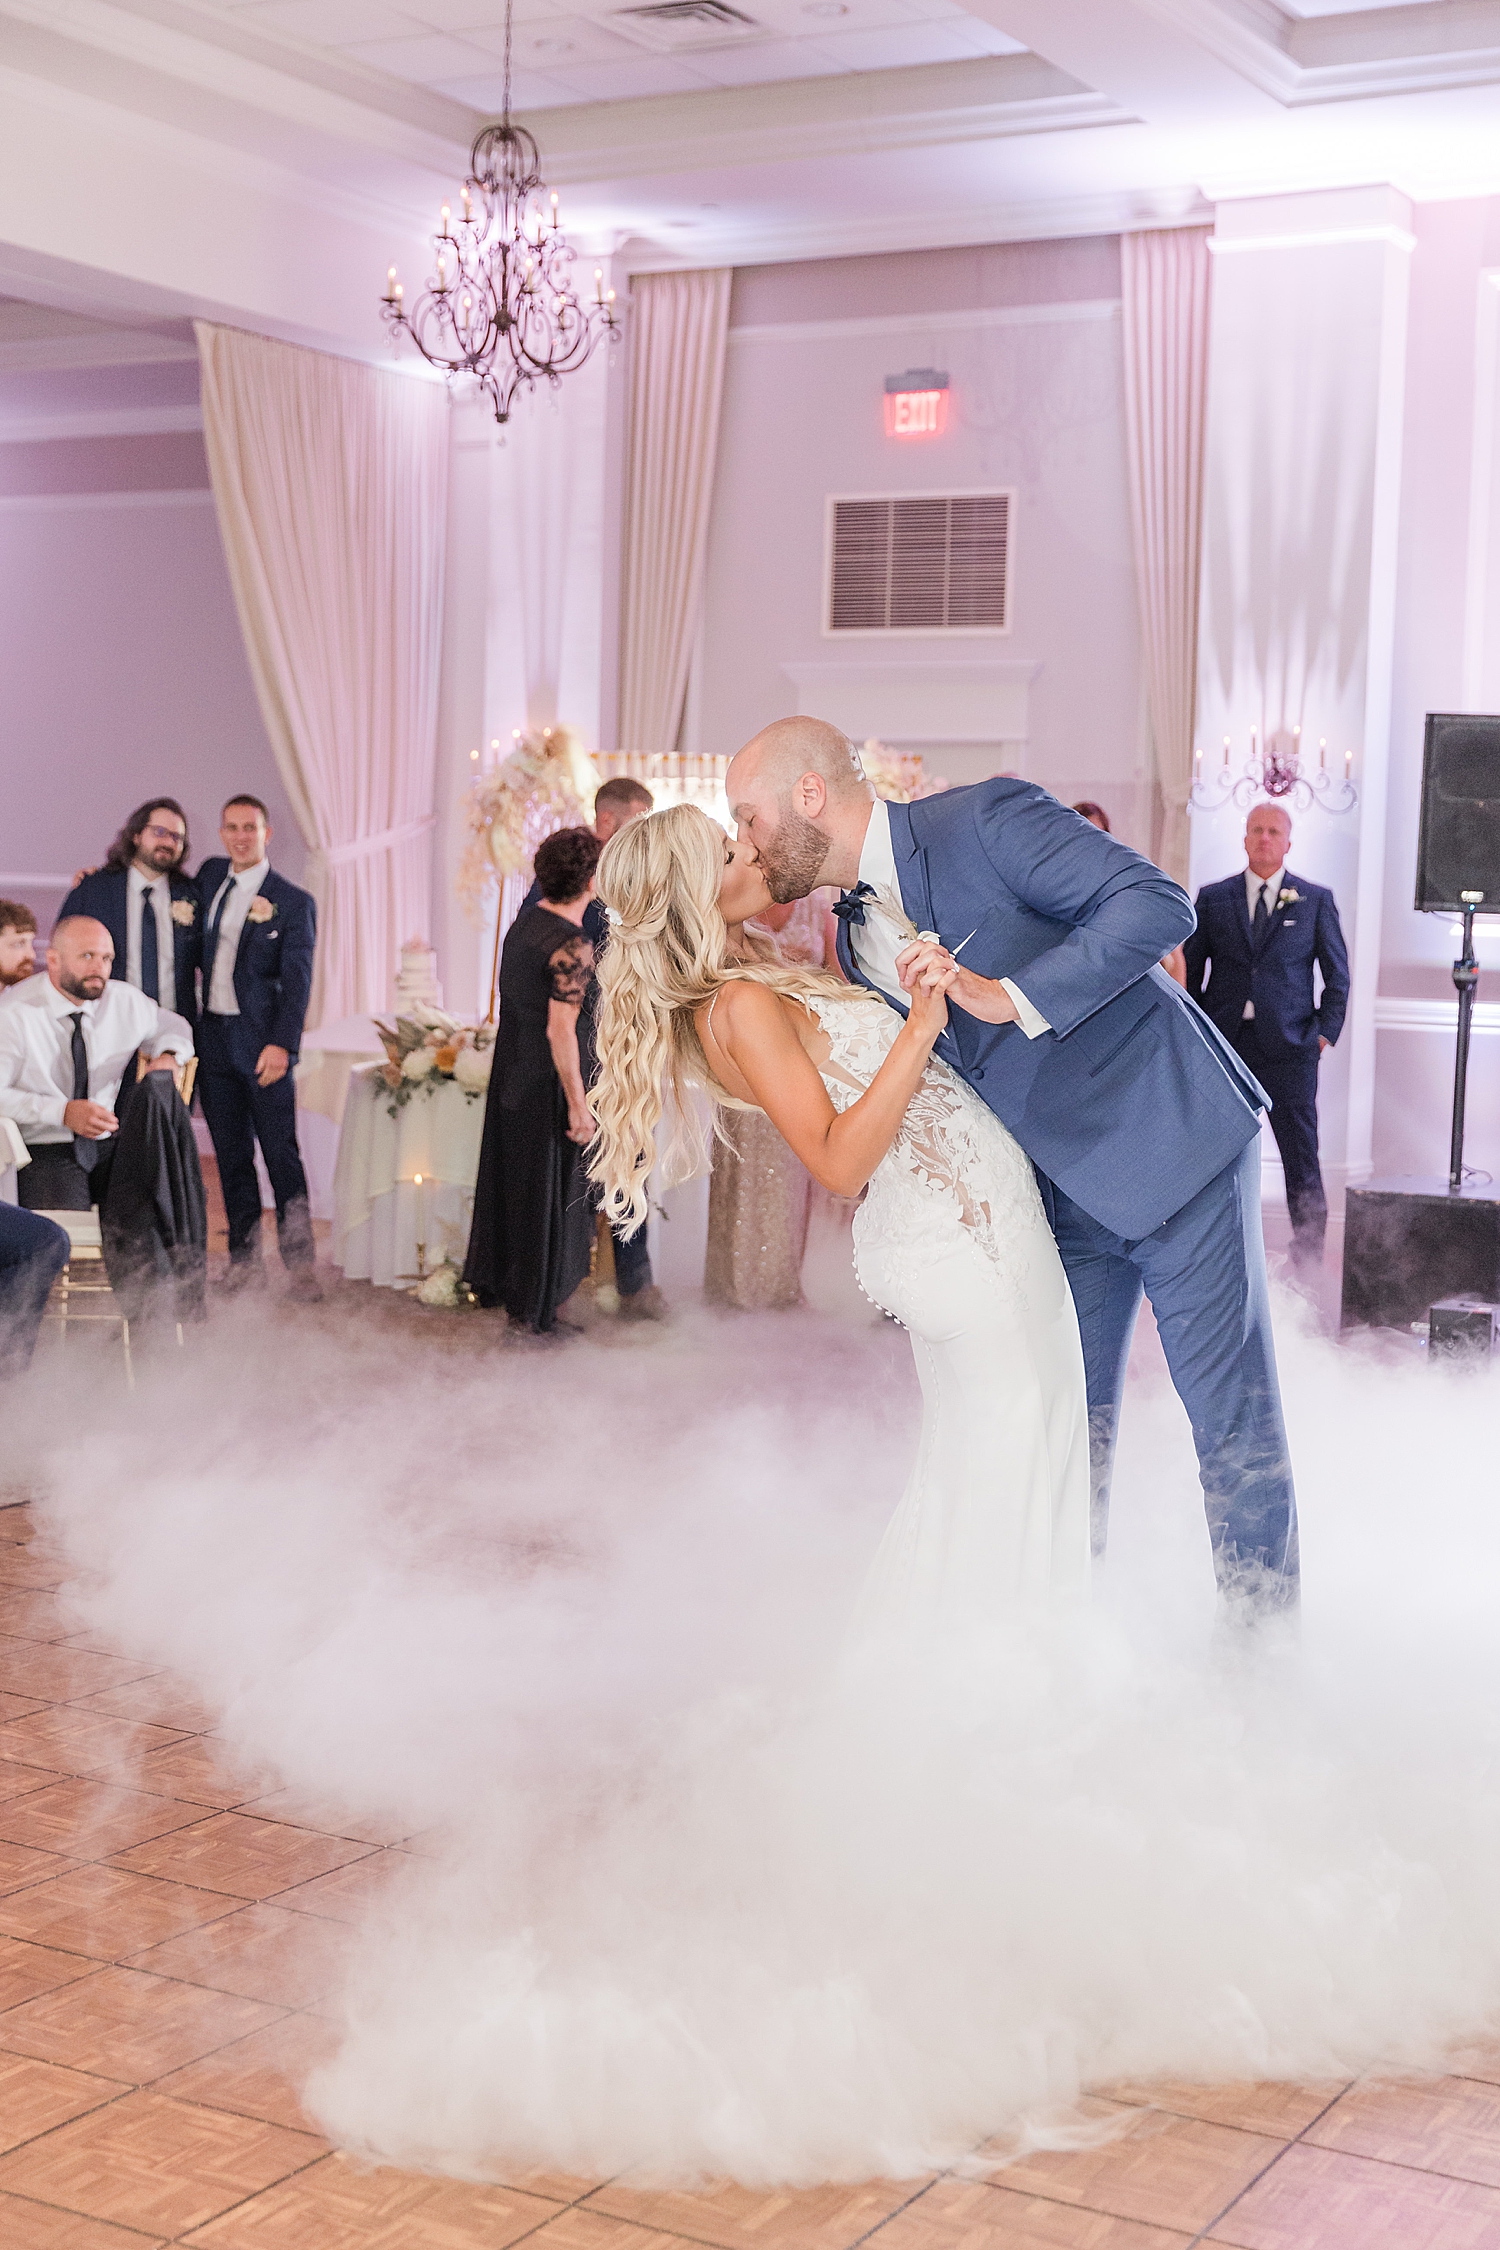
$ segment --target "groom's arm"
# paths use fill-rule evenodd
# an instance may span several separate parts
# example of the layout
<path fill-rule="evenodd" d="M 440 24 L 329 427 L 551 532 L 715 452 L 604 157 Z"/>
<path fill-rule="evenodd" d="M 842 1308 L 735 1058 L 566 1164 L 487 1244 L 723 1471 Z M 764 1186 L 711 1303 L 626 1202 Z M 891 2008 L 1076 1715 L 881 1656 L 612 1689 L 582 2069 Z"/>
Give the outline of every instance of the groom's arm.
<path fill-rule="evenodd" d="M 1073 924 L 1066 937 L 1003 982 L 967 973 L 951 991 L 951 1000 L 984 1021 L 1020 1021 L 1028 1038 L 1047 1030 L 1063 1037 L 1139 978 L 1193 932 L 1196 917 L 1184 891 L 1160 869 L 1039 791 L 998 794 L 976 807 L 976 829 L 995 874 L 1027 905 L 1052 920 Z"/>

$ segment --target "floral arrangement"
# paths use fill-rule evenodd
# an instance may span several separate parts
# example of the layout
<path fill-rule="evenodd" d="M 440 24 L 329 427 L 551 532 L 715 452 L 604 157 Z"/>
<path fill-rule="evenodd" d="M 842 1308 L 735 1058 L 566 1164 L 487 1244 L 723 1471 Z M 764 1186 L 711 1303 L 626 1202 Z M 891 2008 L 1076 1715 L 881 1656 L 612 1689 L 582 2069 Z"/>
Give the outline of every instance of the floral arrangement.
<path fill-rule="evenodd" d="M 877 739 L 869 738 L 860 747 L 859 762 L 864 775 L 880 798 L 893 802 L 906 803 L 946 791 L 950 785 L 944 777 L 925 775 L 921 753 L 893 752 Z"/>
<path fill-rule="evenodd" d="M 560 727 L 525 733 L 509 756 L 489 772 L 476 775 L 471 783 L 466 811 L 470 837 L 458 875 L 457 889 L 472 920 L 478 923 L 490 880 L 529 873 L 536 847 L 547 835 L 562 827 L 587 825 L 601 776 L 572 729 Z"/>
<path fill-rule="evenodd" d="M 472 1289 L 463 1281 L 461 1267 L 449 1257 L 418 1284 L 412 1293 L 420 1304 L 437 1309 L 472 1309 L 477 1307 L 478 1300 Z"/>
<path fill-rule="evenodd" d="M 389 1025 L 376 1021 L 376 1029 L 386 1049 L 387 1059 L 380 1073 L 392 1096 L 388 1113 L 393 1116 L 422 1088 L 430 1094 L 441 1083 L 456 1083 L 470 1102 L 480 1099 L 487 1091 L 493 1059 L 493 1026 L 471 1026 L 440 1009 L 418 1006 Z"/>

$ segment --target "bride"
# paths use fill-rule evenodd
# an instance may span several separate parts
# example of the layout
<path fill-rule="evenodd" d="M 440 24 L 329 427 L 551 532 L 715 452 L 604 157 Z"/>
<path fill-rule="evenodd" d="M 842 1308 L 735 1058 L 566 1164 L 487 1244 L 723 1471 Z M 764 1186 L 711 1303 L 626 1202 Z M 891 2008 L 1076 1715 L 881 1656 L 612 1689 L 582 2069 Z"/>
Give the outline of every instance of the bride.
<path fill-rule="evenodd" d="M 1073 1302 L 1028 1159 L 994 1115 L 931 1050 L 945 1025 L 951 968 L 918 975 L 904 1020 L 881 1000 L 824 972 L 777 961 L 744 926 L 770 903 L 770 890 L 751 845 L 733 841 L 699 808 L 682 804 L 634 821 L 606 846 L 597 876 L 612 932 L 599 969 L 599 1076 L 590 1099 L 599 1129 L 590 1164 L 611 1222 L 637 1228 L 646 1219 L 646 1182 L 654 1167 L 667 1184 L 698 1168 L 704 1152 L 687 1125 L 692 1087 L 720 1106 L 762 1109 L 818 1183 L 841 1196 L 865 1195 L 854 1225 L 856 1274 L 865 1293 L 910 1332 L 925 1406 L 916 1466 L 865 1584 L 857 1623 L 862 1636 L 926 1627 L 982 1630 L 1005 1612 L 1081 1591 L 1087 1583 L 1089 1487 L 1084 1368 Z M 660 1151 L 656 1134 L 670 1101 L 672 1126 Z"/>

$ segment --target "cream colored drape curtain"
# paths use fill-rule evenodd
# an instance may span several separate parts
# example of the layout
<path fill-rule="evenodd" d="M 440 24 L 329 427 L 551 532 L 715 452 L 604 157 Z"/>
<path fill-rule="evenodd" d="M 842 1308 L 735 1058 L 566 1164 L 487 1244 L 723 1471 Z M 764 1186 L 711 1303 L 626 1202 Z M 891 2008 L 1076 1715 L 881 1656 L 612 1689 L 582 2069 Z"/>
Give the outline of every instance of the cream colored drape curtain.
<path fill-rule="evenodd" d="M 447 398 L 438 387 L 236 330 L 198 322 L 205 441 L 220 528 L 253 679 L 281 777 L 310 850 L 307 879 L 319 905 L 319 937 L 309 1024 L 387 1008 L 402 940 L 429 932 L 448 457 Z"/>
<path fill-rule="evenodd" d="M 1183 884 L 1188 880 L 1189 836 L 1187 802 L 1192 783 L 1207 379 L 1210 265 L 1208 228 L 1132 232 L 1121 237 L 1123 332 L 1128 459 L 1137 586 L 1156 768 L 1153 849 L 1159 864 Z"/>
<path fill-rule="evenodd" d="M 672 752 L 677 743 L 700 607 L 719 425 L 732 274 L 723 270 L 643 276 L 632 290 L 620 663 L 619 749 L 646 756 Z"/>

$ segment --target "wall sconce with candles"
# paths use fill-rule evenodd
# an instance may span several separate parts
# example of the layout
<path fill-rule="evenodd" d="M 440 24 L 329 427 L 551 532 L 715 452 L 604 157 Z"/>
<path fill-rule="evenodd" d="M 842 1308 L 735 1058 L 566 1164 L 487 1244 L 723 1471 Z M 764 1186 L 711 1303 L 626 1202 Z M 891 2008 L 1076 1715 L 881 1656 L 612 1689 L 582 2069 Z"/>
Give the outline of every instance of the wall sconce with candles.
<path fill-rule="evenodd" d="M 1327 737 L 1319 737 L 1317 766 L 1304 770 L 1301 726 L 1273 732 L 1262 739 L 1259 728 L 1251 726 L 1248 755 L 1235 767 L 1231 735 L 1222 736 L 1222 756 L 1211 767 L 1211 778 L 1205 778 L 1202 744 L 1195 745 L 1193 779 L 1187 810 L 1213 812 L 1232 804 L 1246 810 L 1262 796 L 1301 812 L 1317 807 L 1333 815 L 1346 815 L 1357 807 L 1360 795 L 1352 779 L 1353 749 L 1343 750 L 1341 776 L 1337 752 L 1330 766 Z"/>

